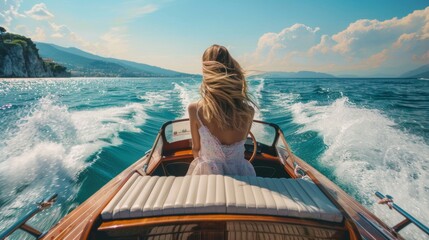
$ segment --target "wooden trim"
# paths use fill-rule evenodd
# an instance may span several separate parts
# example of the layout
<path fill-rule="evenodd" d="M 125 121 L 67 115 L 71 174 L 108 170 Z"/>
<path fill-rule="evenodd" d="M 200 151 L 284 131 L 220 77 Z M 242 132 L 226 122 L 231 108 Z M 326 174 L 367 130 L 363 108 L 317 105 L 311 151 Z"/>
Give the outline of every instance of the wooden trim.
<path fill-rule="evenodd" d="M 124 186 L 134 173 L 136 173 L 141 174 L 137 171 L 133 171 L 129 173 L 127 177 L 126 177 L 119 183 L 115 192 L 112 196 L 107 198 L 100 206 L 95 213 L 93 212 L 84 229 L 80 238 L 80 240 L 83 240 L 88 239 L 90 233 L 94 222 L 96 222 L 100 217 L 100 215 L 102 211 L 109 203 L 112 199 L 123 186 Z"/>
<path fill-rule="evenodd" d="M 282 165 L 284 164 L 282 163 L 281 163 L 280 159 L 276 156 L 274 156 L 270 154 L 264 153 L 261 153 L 257 155 L 260 155 L 260 158 L 256 157 L 255 160 L 262 160 L 273 161 L 277 161 Z"/>
<path fill-rule="evenodd" d="M 314 227 L 326 228 L 346 231 L 347 229 L 344 225 L 328 222 L 296 218 L 289 218 L 273 216 L 259 215 L 246 215 L 224 214 L 205 214 L 201 215 L 187 215 L 173 216 L 151 217 L 135 219 L 117 220 L 103 222 L 98 229 L 98 231 L 108 231 L 123 228 L 157 226 L 171 224 L 179 224 L 197 222 L 213 222 L 236 221 L 248 221 L 252 222 L 257 221 L 262 222 L 285 223 L 289 224 L 304 225 Z"/>
<path fill-rule="evenodd" d="M 345 223 L 346 228 L 348 229 L 349 237 L 352 240 L 357 240 L 362 239 L 361 235 L 359 233 L 355 224 L 353 224 L 353 222 L 346 220 Z"/>
<path fill-rule="evenodd" d="M 163 157 L 162 162 L 171 161 L 179 160 L 188 159 L 190 158 L 191 160 L 194 158 L 192 154 L 192 150 L 188 149 L 186 150 L 180 150 L 172 152 L 170 155 L 164 156 L 164 159 Z"/>
<path fill-rule="evenodd" d="M 335 198 L 332 197 L 330 193 L 326 190 L 319 180 L 315 177 L 311 171 L 307 171 L 308 176 L 311 178 L 316 185 L 324 194 L 340 211 L 343 216 L 344 216 L 346 225 L 350 231 L 349 232 L 354 235 L 357 239 L 362 239 L 360 235 L 357 227 L 349 215 L 345 210 L 338 202 Z"/>
<path fill-rule="evenodd" d="M 19 227 L 20 228 L 30 234 L 37 238 L 41 236 L 42 234 L 43 233 L 33 227 L 29 225 L 25 224 L 24 224 Z"/>
<path fill-rule="evenodd" d="M 163 144 L 161 153 L 165 150 L 164 149 L 164 145 L 165 143 L 163 139 L 165 138 L 163 132 L 160 131 L 157 136 L 147 159 L 147 167 L 146 172 L 148 175 L 152 173 L 158 166 L 162 160 L 157 158 L 155 164 L 152 168 L 151 163 L 152 157 L 154 152 L 156 148 L 159 143 L 159 141 L 161 138 L 163 142 L 161 143 Z M 162 154 L 161 154 L 161 158 L 162 158 Z M 164 131 L 164 129 L 161 130 Z"/>
<path fill-rule="evenodd" d="M 249 129 L 248 135 L 250 135 L 253 143 L 253 150 L 252 154 L 248 160 L 251 164 L 254 161 L 257 154 L 257 142 L 252 132 Z"/>
<path fill-rule="evenodd" d="M 79 238 L 87 229 L 91 230 L 92 227 L 87 227 L 88 223 L 92 219 L 97 219 L 104 206 L 107 205 L 120 189 L 126 178 L 137 169 L 142 168 L 145 163 L 146 163 L 148 155 L 145 155 L 117 176 L 110 181 L 84 202 L 78 207 L 68 214 L 56 225 L 51 228 L 41 239 L 63 239 L 72 237 Z"/>
<path fill-rule="evenodd" d="M 172 154 L 164 157 L 162 160 L 162 162 L 172 161 L 181 160 L 185 160 L 189 159 L 192 161 L 193 159 L 192 150 L 188 149 L 184 150 L 180 150 L 172 152 Z M 283 163 L 281 163 L 278 157 L 265 153 L 260 153 L 256 155 L 255 160 L 256 162 L 256 160 L 279 161 L 283 166 Z M 248 157 L 248 154 L 246 154 L 246 157 Z"/>

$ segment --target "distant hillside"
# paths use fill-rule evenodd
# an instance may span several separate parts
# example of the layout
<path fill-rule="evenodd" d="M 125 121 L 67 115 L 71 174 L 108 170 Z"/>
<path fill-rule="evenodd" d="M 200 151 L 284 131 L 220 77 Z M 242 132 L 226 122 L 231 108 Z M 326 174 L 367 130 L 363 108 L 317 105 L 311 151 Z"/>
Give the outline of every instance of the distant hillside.
<path fill-rule="evenodd" d="M 401 75 L 400 77 L 407 78 L 429 78 L 429 63 L 418 68 L 407 72 Z"/>
<path fill-rule="evenodd" d="M 336 77 L 341 78 L 361 78 L 361 76 L 352 74 L 339 74 L 341 75 L 336 75 Z"/>
<path fill-rule="evenodd" d="M 73 76 L 102 77 L 172 77 L 189 76 L 189 74 L 178 72 L 144 64 L 123 60 L 98 56 L 73 47 L 67 48 L 52 44 L 38 42 L 37 45 L 40 55 L 44 58 L 52 59 L 55 61 L 64 65 L 71 71 Z"/>
<path fill-rule="evenodd" d="M 301 71 L 297 72 L 267 72 L 256 76 L 271 78 L 337 78 L 333 75 L 324 73 L 308 71 Z"/>

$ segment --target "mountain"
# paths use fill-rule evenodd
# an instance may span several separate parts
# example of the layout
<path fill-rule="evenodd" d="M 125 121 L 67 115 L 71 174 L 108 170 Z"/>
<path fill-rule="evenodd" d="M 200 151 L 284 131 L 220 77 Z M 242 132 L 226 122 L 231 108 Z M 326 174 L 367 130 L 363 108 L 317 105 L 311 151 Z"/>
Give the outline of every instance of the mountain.
<path fill-rule="evenodd" d="M 429 78 L 429 64 L 427 64 L 413 70 L 407 72 L 401 75 L 400 77 L 407 78 Z"/>
<path fill-rule="evenodd" d="M 25 77 L 23 78 L 32 77 L 69 77 L 70 73 L 66 71 L 66 68 L 53 61 L 46 61 L 41 58 L 38 52 L 38 50 L 34 42 L 29 38 L 17 34 L 9 33 L 0 33 L 0 77 Z"/>
<path fill-rule="evenodd" d="M 333 75 L 324 73 L 308 71 L 301 71 L 297 72 L 268 72 L 261 74 L 257 75 L 258 77 L 277 78 L 337 78 Z"/>
<path fill-rule="evenodd" d="M 341 75 L 336 75 L 336 77 L 341 78 L 361 78 L 361 76 L 353 74 L 339 74 Z"/>
<path fill-rule="evenodd" d="M 66 66 L 72 73 L 73 76 L 102 77 L 171 77 L 190 76 L 189 74 L 183 73 L 145 64 L 119 59 L 103 57 L 89 53 L 73 47 L 66 48 L 53 44 L 38 42 L 37 45 L 39 52 L 43 58 L 51 59 Z"/>

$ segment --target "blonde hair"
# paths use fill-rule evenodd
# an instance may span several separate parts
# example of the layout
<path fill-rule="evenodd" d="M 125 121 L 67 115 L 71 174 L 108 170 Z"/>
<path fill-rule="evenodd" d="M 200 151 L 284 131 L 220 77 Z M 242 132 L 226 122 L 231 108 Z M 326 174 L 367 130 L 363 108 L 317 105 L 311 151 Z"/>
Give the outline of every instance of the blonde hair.
<path fill-rule="evenodd" d="M 256 107 L 256 104 L 251 99 L 248 94 L 246 81 L 243 70 L 236 60 L 231 56 L 225 47 L 217 45 L 213 45 L 206 49 L 202 57 L 202 65 L 203 79 L 200 88 L 200 93 L 202 97 L 202 108 L 204 118 L 209 122 L 214 121 L 220 129 L 241 129 L 247 125 L 252 118 L 254 112 L 252 105 Z"/>

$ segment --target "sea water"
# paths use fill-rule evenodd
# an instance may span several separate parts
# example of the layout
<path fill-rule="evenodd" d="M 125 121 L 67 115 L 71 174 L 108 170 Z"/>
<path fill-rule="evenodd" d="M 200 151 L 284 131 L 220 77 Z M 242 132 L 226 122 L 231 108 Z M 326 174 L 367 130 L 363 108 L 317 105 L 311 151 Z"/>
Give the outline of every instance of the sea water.
<path fill-rule="evenodd" d="M 34 203 L 54 193 L 59 193 L 58 202 L 50 209 L 39 214 L 29 223 L 39 229 L 47 230 L 62 217 L 89 197 L 111 179 L 142 156 L 151 147 L 159 129 L 165 121 L 187 117 L 186 107 L 190 103 L 199 99 L 200 78 L 95 78 L 73 78 L 69 79 L 16 79 L 0 80 L 0 232 L 33 207 Z M 250 92 L 258 106 L 254 118 L 279 124 L 295 154 L 311 164 L 384 221 L 391 225 L 403 220 L 400 215 L 376 204 L 375 191 L 392 195 L 397 203 L 424 223 L 429 225 L 429 81 L 418 79 L 284 79 L 254 78 L 248 80 Z M 425 239 L 413 225 L 400 232 L 408 239 Z M 29 236 L 21 233 L 11 239 L 23 239 Z"/>

